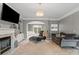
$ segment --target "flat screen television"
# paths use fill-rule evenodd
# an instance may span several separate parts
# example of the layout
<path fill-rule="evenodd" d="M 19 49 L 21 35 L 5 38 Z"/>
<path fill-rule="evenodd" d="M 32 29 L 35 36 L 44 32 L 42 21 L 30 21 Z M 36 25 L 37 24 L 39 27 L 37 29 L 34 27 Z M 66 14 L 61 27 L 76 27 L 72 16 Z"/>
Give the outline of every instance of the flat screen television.
<path fill-rule="evenodd" d="M 17 23 L 18 25 L 20 14 L 18 13 L 6 4 L 4 2 L 2 6 L 2 7 L 1 20 L 8 21 L 8 22 Z"/>

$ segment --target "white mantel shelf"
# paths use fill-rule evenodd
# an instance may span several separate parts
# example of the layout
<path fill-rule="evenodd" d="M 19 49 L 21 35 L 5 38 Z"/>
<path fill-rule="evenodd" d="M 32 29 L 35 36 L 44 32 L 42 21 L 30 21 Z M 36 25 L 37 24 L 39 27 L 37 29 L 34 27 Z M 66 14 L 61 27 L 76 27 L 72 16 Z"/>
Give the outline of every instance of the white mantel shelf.
<path fill-rule="evenodd" d="M 11 36 L 13 34 L 3 34 L 5 35 L 0 35 L 0 38 Z"/>

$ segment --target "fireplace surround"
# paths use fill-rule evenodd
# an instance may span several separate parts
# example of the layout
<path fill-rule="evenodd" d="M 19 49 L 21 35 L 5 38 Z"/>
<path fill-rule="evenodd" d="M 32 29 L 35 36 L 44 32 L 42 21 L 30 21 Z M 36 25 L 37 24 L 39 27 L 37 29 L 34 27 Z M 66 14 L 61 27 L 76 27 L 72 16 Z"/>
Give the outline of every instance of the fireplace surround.
<path fill-rule="evenodd" d="M 0 38 L 0 54 L 2 54 L 7 51 L 11 48 L 11 36 L 6 36 L 8 37 L 4 37 Z"/>

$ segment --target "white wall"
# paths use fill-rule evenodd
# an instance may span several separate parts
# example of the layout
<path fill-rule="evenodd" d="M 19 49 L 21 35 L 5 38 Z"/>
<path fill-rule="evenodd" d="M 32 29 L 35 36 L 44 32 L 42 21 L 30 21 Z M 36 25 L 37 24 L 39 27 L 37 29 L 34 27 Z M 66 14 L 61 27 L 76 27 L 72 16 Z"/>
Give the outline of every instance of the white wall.
<path fill-rule="evenodd" d="M 59 22 L 59 30 L 61 33 L 61 31 L 69 33 L 74 33 L 79 34 L 79 11 L 63 19 Z"/>

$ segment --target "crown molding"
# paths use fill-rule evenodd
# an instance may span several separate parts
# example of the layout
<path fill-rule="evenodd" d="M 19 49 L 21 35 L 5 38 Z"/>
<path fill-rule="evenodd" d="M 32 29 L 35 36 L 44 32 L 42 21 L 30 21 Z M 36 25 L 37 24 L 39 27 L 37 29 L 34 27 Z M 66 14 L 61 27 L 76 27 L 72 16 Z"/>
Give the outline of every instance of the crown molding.
<path fill-rule="evenodd" d="M 52 18 L 24 18 L 20 17 L 20 19 L 25 20 L 47 20 L 58 21 L 58 19 Z"/>
<path fill-rule="evenodd" d="M 75 13 L 79 11 L 79 7 L 76 8 L 71 11 L 67 13 L 63 16 L 57 19 L 60 20 L 61 20 Z"/>
<path fill-rule="evenodd" d="M 76 8 L 69 12 L 63 15 L 62 17 L 58 18 L 26 18 L 20 17 L 20 19 L 25 20 L 47 20 L 56 21 L 60 21 L 65 18 L 79 11 L 79 7 Z"/>

